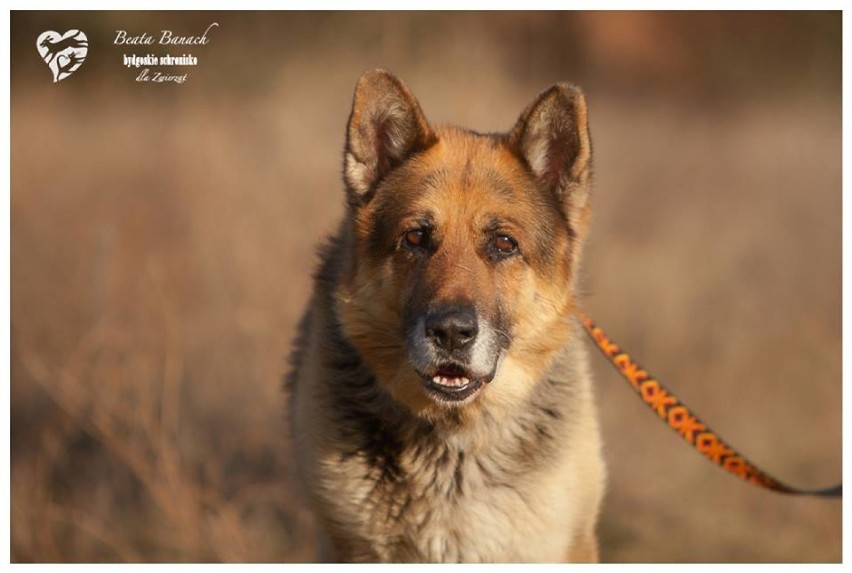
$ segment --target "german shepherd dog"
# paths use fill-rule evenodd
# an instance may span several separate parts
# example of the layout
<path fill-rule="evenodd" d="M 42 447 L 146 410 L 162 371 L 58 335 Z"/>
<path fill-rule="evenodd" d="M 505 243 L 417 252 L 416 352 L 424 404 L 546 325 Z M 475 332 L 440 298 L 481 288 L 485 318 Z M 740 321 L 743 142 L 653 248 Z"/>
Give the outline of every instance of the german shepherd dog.
<path fill-rule="evenodd" d="M 289 379 L 291 426 L 298 475 L 321 526 L 321 554 L 325 560 L 352 562 L 468 562 L 597 561 L 598 555 L 595 530 L 605 479 L 597 417 L 576 308 L 575 286 L 583 241 L 587 233 L 592 152 L 585 98 L 576 86 L 555 84 L 526 108 L 508 134 L 485 134 L 428 123 L 410 90 L 391 73 L 377 69 L 362 76 L 357 85 L 347 131 L 344 164 L 347 210 L 339 229 L 323 248 L 309 307 L 300 326 Z"/>

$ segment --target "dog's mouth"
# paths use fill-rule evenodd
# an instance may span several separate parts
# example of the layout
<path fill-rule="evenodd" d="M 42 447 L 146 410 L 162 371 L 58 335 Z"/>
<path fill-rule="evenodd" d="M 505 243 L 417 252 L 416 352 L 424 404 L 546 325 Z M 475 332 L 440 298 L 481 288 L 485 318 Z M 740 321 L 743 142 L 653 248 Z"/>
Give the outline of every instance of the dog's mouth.
<path fill-rule="evenodd" d="M 422 375 L 424 386 L 428 396 L 437 402 L 457 404 L 466 402 L 474 397 L 490 379 L 477 376 L 458 364 L 448 363 L 437 366 L 429 373 Z"/>

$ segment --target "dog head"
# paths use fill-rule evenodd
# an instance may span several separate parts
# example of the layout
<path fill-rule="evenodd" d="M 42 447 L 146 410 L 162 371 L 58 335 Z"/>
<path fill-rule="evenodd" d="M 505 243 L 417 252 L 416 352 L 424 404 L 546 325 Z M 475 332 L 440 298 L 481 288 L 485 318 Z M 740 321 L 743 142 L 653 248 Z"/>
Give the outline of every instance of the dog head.
<path fill-rule="evenodd" d="M 352 250 L 337 295 L 338 315 L 348 337 L 382 384 L 413 411 L 428 416 L 477 404 L 512 404 L 534 384 L 568 340 L 568 318 L 574 308 L 573 285 L 587 223 L 591 152 L 585 98 L 578 88 L 562 83 L 549 88 L 523 111 L 510 133 L 484 135 L 453 127 L 436 127 L 427 122 L 417 101 L 399 78 L 379 69 L 359 78 L 347 131 L 344 172 L 349 210 L 347 228 Z"/>

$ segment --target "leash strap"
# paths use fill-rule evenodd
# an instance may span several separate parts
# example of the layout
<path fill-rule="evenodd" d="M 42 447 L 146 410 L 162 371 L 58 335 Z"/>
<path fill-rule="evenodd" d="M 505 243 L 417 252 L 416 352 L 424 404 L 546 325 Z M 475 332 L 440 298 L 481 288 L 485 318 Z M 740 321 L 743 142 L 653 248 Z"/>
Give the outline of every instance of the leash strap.
<path fill-rule="evenodd" d="M 789 486 L 771 476 L 749 461 L 709 428 L 686 406 L 674 395 L 634 361 L 603 333 L 588 317 L 581 313 L 580 318 L 587 332 L 597 346 L 648 406 L 673 430 L 709 460 L 721 468 L 753 484 L 784 494 L 809 495 L 825 497 L 842 497 L 842 484 L 829 488 L 814 490 L 805 490 Z"/>

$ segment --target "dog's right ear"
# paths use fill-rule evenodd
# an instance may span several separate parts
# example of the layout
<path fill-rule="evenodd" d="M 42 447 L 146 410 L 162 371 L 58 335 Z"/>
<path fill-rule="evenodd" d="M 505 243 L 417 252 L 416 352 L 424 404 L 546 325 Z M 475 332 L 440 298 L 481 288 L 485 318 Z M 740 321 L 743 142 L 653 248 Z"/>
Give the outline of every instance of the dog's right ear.
<path fill-rule="evenodd" d="M 415 98 L 404 84 L 392 74 L 383 70 L 374 70 L 361 76 L 356 87 L 352 109 L 348 124 L 344 163 L 344 177 L 350 202 L 356 206 L 368 201 L 376 184 L 389 172 L 413 154 L 430 146 L 436 140 Z"/>
<path fill-rule="evenodd" d="M 563 209 L 572 224 L 578 224 L 587 205 L 591 174 L 592 148 L 589 131 L 587 105 L 582 91 L 577 87 L 561 82 L 541 93 L 537 99 L 525 109 L 509 136 L 509 143 L 524 161 L 543 187 L 556 195 L 563 205 Z"/>

